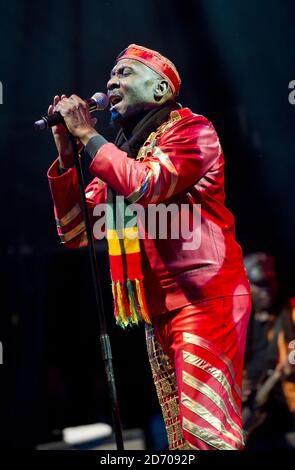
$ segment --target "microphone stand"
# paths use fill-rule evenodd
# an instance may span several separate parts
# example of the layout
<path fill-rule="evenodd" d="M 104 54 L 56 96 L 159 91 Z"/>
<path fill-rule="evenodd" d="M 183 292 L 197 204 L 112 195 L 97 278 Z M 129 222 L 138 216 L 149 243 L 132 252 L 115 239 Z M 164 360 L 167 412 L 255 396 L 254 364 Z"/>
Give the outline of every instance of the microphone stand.
<path fill-rule="evenodd" d="M 101 348 L 109 390 L 111 402 L 113 425 L 117 448 L 120 451 L 124 450 L 124 446 L 122 432 L 122 427 L 120 417 L 114 373 L 113 367 L 111 346 L 109 336 L 107 332 L 106 319 L 102 298 L 102 294 L 101 287 L 97 265 L 95 248 L 90 221 L 84 188 L 85 188 L 83 175 L 76 140 L 70 132 L 69 135 L 73 149 L 74 161 L 77 172 L 80 193 L 88 243 L 88 250 L 90 259 L 92 275 L 92 279 L 94 287 L 95 295 L 100 331 L 100 342 Z"/>

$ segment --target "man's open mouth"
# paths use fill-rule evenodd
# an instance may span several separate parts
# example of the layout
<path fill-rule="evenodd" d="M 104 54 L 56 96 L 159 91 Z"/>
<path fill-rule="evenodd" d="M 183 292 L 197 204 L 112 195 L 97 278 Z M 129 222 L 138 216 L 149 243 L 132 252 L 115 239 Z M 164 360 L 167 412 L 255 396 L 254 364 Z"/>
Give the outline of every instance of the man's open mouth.
<path fill-rule="evenodd" d="M 110 97 L 111 110 L 120 102 L 122 101 L 122 97 L 118 95 L 114 95 Z"/>

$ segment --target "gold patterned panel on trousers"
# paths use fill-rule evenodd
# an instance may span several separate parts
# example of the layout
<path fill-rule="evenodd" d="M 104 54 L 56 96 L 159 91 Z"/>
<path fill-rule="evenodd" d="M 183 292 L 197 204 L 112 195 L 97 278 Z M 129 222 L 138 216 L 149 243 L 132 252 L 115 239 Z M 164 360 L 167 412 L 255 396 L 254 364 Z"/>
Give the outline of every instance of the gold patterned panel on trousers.
<path fill-rule="evenodd" d="M 161 346 L 155 336 L 153 328 L 149 325 L 145 325 L 146 331 L 146 341 L 149 359 L 152 371 L 153 378 L 162 412 L 166 428 L 169 445 L 170 450 L 190 448 L 184 440 L 180 423 L 178 395 L 176 379 L 174 367 L 172 361 L 165 355 Z"/>

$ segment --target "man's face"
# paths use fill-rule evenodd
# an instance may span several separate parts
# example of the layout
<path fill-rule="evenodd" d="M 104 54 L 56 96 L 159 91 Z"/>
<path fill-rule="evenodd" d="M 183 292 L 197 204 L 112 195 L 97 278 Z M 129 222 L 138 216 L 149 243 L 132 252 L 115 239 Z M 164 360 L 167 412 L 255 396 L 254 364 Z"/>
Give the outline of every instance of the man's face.
<path fill-rule="evenodd" d="M 137 61 L 129 59 L 123 59 L 115 65 L 111 72 L 111 76 L 107 84 L 108 94 L 110 100 L 112 117 L 113 120 L 125 120 L 130 118 L 141 112 L 154 108 L 157 104 L 154 98 L 154 89 L 155 85 L 160 78 L 154 71 Z"/>

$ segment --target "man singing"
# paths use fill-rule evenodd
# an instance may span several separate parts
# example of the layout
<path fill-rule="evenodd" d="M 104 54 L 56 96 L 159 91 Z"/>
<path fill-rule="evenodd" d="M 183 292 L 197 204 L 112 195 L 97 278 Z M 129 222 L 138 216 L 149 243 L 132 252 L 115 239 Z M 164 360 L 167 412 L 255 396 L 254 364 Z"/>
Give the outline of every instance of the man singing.
<path fill-rule="evenodd" d="M 234 217 L 224 205 L 224 157 L 217 134 L 213 126 L 206 118 L 180 106 L 175 100 L 179 92 L 181 81 L 174 64 L 156 51 L 132 44 L 118 56 L 107 84 L 112 119 L 121 126 L 114 144 L 110 143 L 94 129 L 87 105 L 79 96 L 56 96 L 48 112 L 60 111 L 67 127 L 59 125 L 52 129 L 59 156 L 48 172 L 58 230 L 62 242 L 71 248 L 87 244 L 76 173 L 68 131 L 74 135 L 92 159 L 89 169 L 94 178 L 85 191 L 93 225 L 96 220 L 92 210 L 99 204 L 108 202 L 109 207 L 115 207 L 120 196 L 127 208 L 132 204 L 140 208 L 135 224 L 131 227 L 124 218 L 119 231 L 113 216 L 107 217 L 107 233 L 116 322 L 123 327 L 141 320 L 145 321 L 147 346 L 153 376 L 167 431 L 170 449 L 233 450 L 243 448 L 241 413 L 241 387 L 246 330 L 251 306 L 248 281 L 244 269 L 241 249 L 235 240 Z M 142 222 L 151 218 L 151 210 L 158 206 L 177 209 L 167 221 L 167 236 L 150 236 L 151 227 Z M 187 220 L 190 229 L 189 236 L 180 229 L 175 237 L 175 226 Z M 162 221 L 156 218 L 157 230 Z"/>

